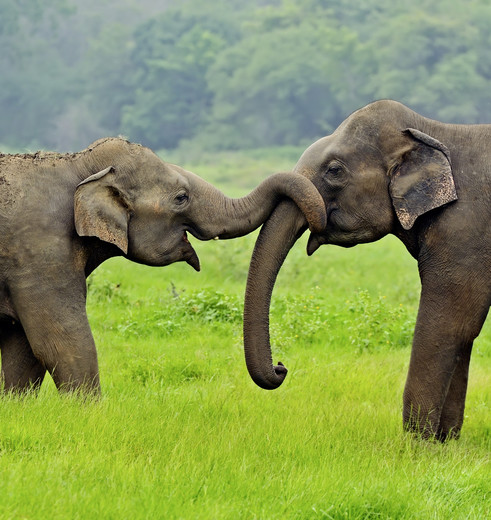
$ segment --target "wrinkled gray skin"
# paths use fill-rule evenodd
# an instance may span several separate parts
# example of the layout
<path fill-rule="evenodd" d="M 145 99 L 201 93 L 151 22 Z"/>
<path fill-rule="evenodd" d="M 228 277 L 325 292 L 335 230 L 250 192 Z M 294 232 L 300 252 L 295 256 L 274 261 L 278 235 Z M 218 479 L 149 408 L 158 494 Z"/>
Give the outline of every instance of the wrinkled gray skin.
<path fill-rule="evenodd" d="M 325 209 L 320 196 L 310 181 L 290 173 L 273 175 L 247 196 L 240 199 L 230 199 L 199 177 L 177 166 L 165 163 L 148 149 L 121 139 L 102 139 L 78 154 L 60 155 L 51 153 L 28 155 L 0 155 L 0 344 L 4 390 L 22 391 L 40 387 L 47 369 L 59 389 L 99 392 L 99 380 L 96 350 L 86 314 L 86 278 L 103 260 L 120 255 L 140 263 L 159 267 L 183 260 L 199 271 L 199 260 L 187 238 L 187 231 L 200 240 L 237 237 L 250 232 L 262 223 L 282 198 L 291 196 L 302 207 L 313 227 L 319 230 L 325 225 Z"/>
<path fill-rule="evenodd" d="M 472 344 L 480 331 L 489 309 L 491 296 L 491 218 L 491 125 L 450 125 L 427 119 L 393 101 L 379 101 L 364 107 L 347 118 L 332 135 L 320 139 L 305 151 L 295 168 L 295 172 L 312 180 L 324 199 L 328 217 L 327 225 L 322 232 L 311 234 L 308 244 L 309 256 L 322 244 L 334 244 L 346 247 L 377 240 L 390 233 L 398 237 L 418 263 L 422 289 L 409 369 L 403 400 L 403 419 L 405 427 L 426 437 L 435 436 L 441 440 L 458 436 L 462 426 Z M 289 250 L 306 228 L 306 221 L 292 203 L 285 201 L 280 204 L 262 228 L 252 257 L 246 293 L 244 316 L 244 338 L 247 367 L 254 381 L 263 388 L 274 389 L 282 383 L 287 371 L 283 365 L 273 366 L 269 341 L 269 304 L 277 274 Z"/>

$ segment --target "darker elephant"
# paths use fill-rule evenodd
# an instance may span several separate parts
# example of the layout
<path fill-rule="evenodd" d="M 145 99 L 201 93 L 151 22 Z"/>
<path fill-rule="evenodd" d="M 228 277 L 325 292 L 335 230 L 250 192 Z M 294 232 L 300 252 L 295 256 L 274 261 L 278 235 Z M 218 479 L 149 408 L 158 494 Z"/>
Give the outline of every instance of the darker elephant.
<path fill-rule="evenodd" d="M 463 422 L 470 356 L 474 339 L 478 336 L 487 315 L 491 300 L 491 125 L 451 125 L 427 119 L 396 102 L 387 100 L 373 103 L 359 110 L 346 119 L 333 134 L 318 140 L 305 151 L 295 167 L 295 172 L 312 180 L 324 199 L 328 217 L 327 224 L 321 232 L 311 234 L 308 244 L 309 256 L 322 244 L 332 244 L 348 247 L 377 240 L 389 233 L 397 236 L 418 263 L 422 289 L 408 375 L 403 398 L 403 420 L 406 428 L 441 440 L 458 436 Z M 289 250 L 306 228 L 305 217 L 290 203 L 286 201 L 280 204 L 262 228 L 252 257 L 246 293 L 244 315 L 244 341 L 247 366 L 254 381 L 263 388 L 274 389 L 282 383 L 287 371 L 283 365 L 273 366 L 269 341 L 269 304 L 277 274 Z"/>
<path fill-rule="evenodd" d="M 199 260 L 187 237 L 187 231 L 200 240 L 237 237 L 249 233 L 263 223 L 282 198 L 291 197 L 302 208 L 313 228 L 319 230 L 325 223 L 325 214 L 320 195 L 309 180 L 291 173 L 274 174 L 244 198 L 230 199 L 199 177 L 177 166 L 165 163 L 147 148 L 119 139 L 101 139 L 80 153 L 63 155 L 39 152 L 33 155 L 0 155 L 0 342 L 3 384 L 6 390 L 22 391 L 33 387 L 38 389 L 48 369 L 59 389 L 73 390 L 81 388 L 99 393 L 99 380 L 96 350 L 86 314 L 86 278 L 103 260 L 120 255 L 139 263 L 161 267 L 177 261 L 185 261 L 199 271 Z"/>

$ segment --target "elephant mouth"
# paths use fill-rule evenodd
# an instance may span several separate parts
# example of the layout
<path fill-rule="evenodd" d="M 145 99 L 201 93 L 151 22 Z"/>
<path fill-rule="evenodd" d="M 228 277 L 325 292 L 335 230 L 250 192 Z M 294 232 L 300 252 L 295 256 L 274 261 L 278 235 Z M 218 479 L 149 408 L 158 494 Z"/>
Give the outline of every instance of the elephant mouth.
<path fill-rule="evenodd" d="M 320 246 L 329 242 L 328 235 L 329 237 L 329 230 L 333 225 L 335 223 L 336 215 L 338 208 L 337 206 L 331 206 L 327 212 L 327 220 L 325 229 L 321 232 L 315 233 L 311 233 L 309 237 L 307 247 L 307 253 L 309 257 L 314 254 Z"/>
<path fill-rule="evenodd" d="M 183 236 L 183 241 L 185 244 L 185 250 L 183 258 L 184 262 L 185 261 L 198 272 L 200 271 L 200 262 L 198 257 L 187 236 L 187 232 L 185 230 Z"/>
<path fill-rule="evenodd" d="M 195 226 L 187 225 L 186 227 L 186 231 L 188 232 L 194 237 L 199 240 L 204 241 L 208 240 L 211 238 L 199 228 Z"/>
<path fill-rule="evenodd" d="M 311 234 L 308 240 L 307 248 L 307 252 L 308 256 L 312 256 L 323 243 L 322 238 L 319 234 Z"/>

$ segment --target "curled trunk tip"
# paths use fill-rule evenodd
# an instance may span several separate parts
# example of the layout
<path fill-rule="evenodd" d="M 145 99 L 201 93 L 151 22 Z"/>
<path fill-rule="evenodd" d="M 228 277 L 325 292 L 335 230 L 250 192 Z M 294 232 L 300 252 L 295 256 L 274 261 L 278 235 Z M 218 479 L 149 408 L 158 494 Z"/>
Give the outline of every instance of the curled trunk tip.
<path fill-rule="evenodd" d="M 247 366 L 250 375 L 254 382 L 261 388 L 267 390 L 273 390 L 281 386 L 286 377 L 288 370 L 283 364 L 282 362 L 278 362 L 278 365 L 271 365 L 268 367 L 264 366 L 260 368 L 256 366 L 250 366 L 248 361 Z"/>

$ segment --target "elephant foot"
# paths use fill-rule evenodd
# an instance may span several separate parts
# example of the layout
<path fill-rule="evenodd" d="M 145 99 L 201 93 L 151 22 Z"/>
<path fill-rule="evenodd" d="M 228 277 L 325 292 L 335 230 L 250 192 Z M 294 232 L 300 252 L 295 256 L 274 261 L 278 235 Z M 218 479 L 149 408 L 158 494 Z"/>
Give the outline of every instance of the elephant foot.
<path fill-rule="evenodd" d="M 460 428 L 452 428 L 448 430 L 446 428 L 445 430 L 439 429 L 439 430 L 436 437 L 437 440 L 443 443 L 448 441 L 451 440 L 458 440 L 460 437 Z"/>
<path fill-rule="evenodd" d="M 423 440 L 433 440 L 431 439 L 439 440 L 439 432 L 440 414 L 435 411 L 429 412 L 422 412 L 419 406 L 415 412 L 416 407 L 413 405 L 406 408 L 403 415 L 403 424 L 404 430 Z"/>
<path fill-rule="evenodd" d="M 404 419 L 404 430 L 423 440 L 433 440 L 444 443 L 450 440 L 456 440 L 460 438 L 461 428 L 462 424 L 447 425 L 440 422 L 439 420 L 437 424 L 435 424 L 428 415 L 426 420 L 421 421 L 419 416 L 411 416 L 407 419 Z"/>

